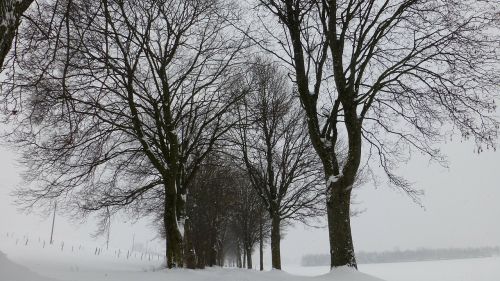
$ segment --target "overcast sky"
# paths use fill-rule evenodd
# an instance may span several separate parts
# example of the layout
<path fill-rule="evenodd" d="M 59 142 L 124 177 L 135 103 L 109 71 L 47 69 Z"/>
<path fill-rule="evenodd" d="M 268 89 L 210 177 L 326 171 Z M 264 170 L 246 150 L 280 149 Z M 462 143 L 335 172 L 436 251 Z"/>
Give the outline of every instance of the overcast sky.
<path fill-rule="evenodd" d="M 487 151 L 480 154 L 473 153 L 473 144 L 456 142 L 443 145 L 443 151 L 448 155 L 449 169 L 443 168 L 435 164 L 429 164 L 426 159 L 417 155 L 407 164 L 401 167 L 400 173 L 426 192 L 422 199 L 424 209 L 414 203 L 404 194 L 382 184 L 377 189 L 369 183 L 356 192 L 357 209 L 367 209 L 362 215 L 352 219 L 354 242 L 356 251 L 372 251 L 400 249 L 454 247 L 500 246 L 500 152 Z M 20 214 L 12 204 L 13 198 L 8 194 L 19 182 L 19 170 L 15 158 L 15 152 L 9 151 L 7 147 L 0 147 L 0 234 L 10 232 L 48 240 L 50 233 L 50 219 L 36 214 Z M 298 263 L 302 254 L 319 253 L 328 253 L 328 236 L 325 228 L 313 229 L 300 225 L 289 229 L 282 243 L 282 253 L 285 263 Z M 145 243 L 157 235 L 146 220 L 133 225 L 124 218 L 117 218 L 113 223 L 111 238 L 111 245 L 115 247 L 127 248 L 131 245 L 134 234 L 136 241 Z M 95 241 L 89 234 L 95 231 L 95 223 L 91 220 L 81 224 L 71 224 L 59 213 L 56 220 L 55 239 L 70 241 L 93 241 L 103 244 L 103 239 Z"/>

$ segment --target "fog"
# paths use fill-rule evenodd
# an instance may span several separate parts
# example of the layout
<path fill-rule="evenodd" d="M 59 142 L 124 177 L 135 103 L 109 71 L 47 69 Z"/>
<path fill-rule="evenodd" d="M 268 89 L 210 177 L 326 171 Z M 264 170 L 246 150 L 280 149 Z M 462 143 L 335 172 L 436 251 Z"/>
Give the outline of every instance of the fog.
<path fill-rule="evenodd" d="M 429 162 L 425 157 L 415 153 L 410 162 L 401 165 L 399 172 L 426 193 L 421 198 L 423 207 L 416 204 L 405 194 L 386 185 L 383 177 L 379 178 L 380 185 L 376 188 L 370 182 L 356 190 L 356 208 L 366 211 L 351 220 L 356 251 L 378 251 L 398 249 L 463 247 L 500 246 L 500 225 L 498 221 L 500 214 L 500 205 L 498 201 L 500 197 L 500 152 L 486 151 L 480 154 L 473 153 L 474 144 L 457 141 L 442 145 L 443 152 L 448 155 L 449 169 Z M 13 203 L 14 199 L 8 194 L 21 182 L 20 173 L 23 169 L 16 163 L 16 153 L 4 145 L 0 150 L 0 233 L 13 232 L 49 240 L 51 217 L 37 213 L 26 214 L 19 212 Z M 298 264 L 302 255 L 315 253 L 322 254 L 328 253 L 328 237 L 324 222 L 316 222 L 317 228 L 299 225 L 287 229 L 282 242 L 282 254 L 284 264 Z M 161 250 L 162 241 L 156 239 L 156 231 L 148 220 L 133 222 L 123 217 L 113 219 L 111 232 L 110 247 L 130 248 L 133 240 L 151 248 Z M 71 220 L 58 213 L 56 219 L 54 237 L 55 241 L 91 241 L 104 244 L 104 238 L 93 239 L 90 235 L 96 231 L 95 220 L 89 219 L 85 222 Z M 267 253 L 264 258 L 269 259 Z"/>

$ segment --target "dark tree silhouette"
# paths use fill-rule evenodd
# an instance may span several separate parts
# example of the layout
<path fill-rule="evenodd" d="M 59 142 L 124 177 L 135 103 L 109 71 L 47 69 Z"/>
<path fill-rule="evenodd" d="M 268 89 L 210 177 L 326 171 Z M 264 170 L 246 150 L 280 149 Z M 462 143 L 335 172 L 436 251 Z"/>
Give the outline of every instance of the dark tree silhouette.
<path fill-rule="evenodd" d="M 294 221 L 306 221 L 312 217 L 321 216 L 324 212 L 321 204 L 324 194 L 317 189 L 323 182 L 320 170 L 321 165 L 311 145 L 307 132 L 307 127 L 298 102 L 292 94 L 292 88 L 285 73 L 275 65 L 258 59 L 252 65 L 241 83 L 241 87 L 246 93 L 237 112 L 241 125 L 232 129 L 234 142 L 237 148 L 236 158 L 242 160 L 244 169 L 251 181 L 252 186 L 260 197 L 272 222 L 271 233 L 272 268 L 281 269 L 280 242 L 281 238 L 280 233 L 284 223 Z"/>
<path fill-rule="evenodd" d="M 224 1 L 106 1 L 94 2 L 73 0 L 65 2 L 66 6 L 57 6 L 53 3 L 40 4 L 20 31 L 13 68 L 2 86 L 2 97 L 7 103 L 9 118 L 15 126 L 11 139 L 25 151 L 24 160 L 28 167 L 26 181 L 37 184 L 20 189 L 18 195 L 29 205 L 49 198 L 62 197 L 68 207 L 93 211 L 110 207 L 119 208 L 132 204 L 139 212 L 141 204 L 158 207 L 162 205 L 168 267 L 181 267 L 183 263 L 182 233 L 179 228 L 185 218 L 184 206 L 187 187 L 199 165 L 230 126 L 225 116 L 239 98 L 229 87 L 243 42 L 236 37 L 225 38 L 230 31 L 227 14 L 233 13 Z"/>
<path fill-rule="evenodd" d="M 322 162 L 326 185 L 331 261 L 331 266 L 356 266 L 349 216 L 352 186 L 358 173 L 363 156 L 377 158 L 380 166 L 384 169 L 391 184 L 398 186 L 415 198 L 416 192 L 407 181 L 394 173 L 394 167 L 408 156 L 406 152 L 416 150 L 440 162 L 444 159 L 435 144 L 457 133 L 476 142 L 479 151 L 486 147 L 493 147 L 497 135 L 498 123 L 492 115 L 496 107 L 494 101 L 500 85 L 498 66 L 499 46 L 499 19 L 500 1 L 382 0 L 320 0 L 316 1 L 292 0 L 260 0 L 258 28 L 253 32 L 247 32 L 261 47 L 289 65 L 294 83 L 306 116 L 310 140 Z M 337 143 L 342 135 L 347 139 L 347 156 L 344 164 L 339 161 Z"/>
<path fill-rule="evenodd" d="M 227 242 L 228 234 L 231 230 L 231 218 L 234 214 L 233 209 L 237 202 L 234 185 L 238 182 L 237 178 L 239 175 L 225 158 L 215 155 L 211 155 L 204 161 L 195 177 L 188 187 L 187 208 L 186 212 L 189 219 L 188 227 L 191 234 L 186 236 L 191 240 L 191 246 L 188 251 L 194 254 L 197 268 L 203 268 L 206 266 L 224 266 L 225 251 L 224 246 Z"/>

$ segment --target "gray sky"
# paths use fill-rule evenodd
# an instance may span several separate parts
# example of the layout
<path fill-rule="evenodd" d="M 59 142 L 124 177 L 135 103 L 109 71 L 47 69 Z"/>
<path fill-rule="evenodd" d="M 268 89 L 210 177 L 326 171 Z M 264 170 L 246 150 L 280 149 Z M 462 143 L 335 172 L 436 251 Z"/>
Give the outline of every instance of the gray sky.
<path fill-rule="evenodd" d="M 360 204 L 356 207 L 367 210 L 358 217 L 352 219 L 354 241 L 356 250 L 371 251 L 379 250 L 408 249 L 423 247 L 435 248 L 439 247 L 500 246 L 500 152 L 487 151 L 480 154 L 473 153 L 473 145 L 457 141 L 443 145 L 443 151 L 448 155 L 450 169 L 446 169 L 434 164 L 429 164 L 427 160 L 419 155 L 415 155 L 411 161 L 400 168 L 400 173 L 426 192 L 422 199 L 425 209 L 418 206 L 405 194 L 384 185 L 384 180 L 377 189 L 368 184 L 357 191 L 357 200 Z M 0 147 L 0 235 L 8 231 L 48 239 L 50 232 L 50 219 L 34 214 L 27 215 L 18 213 L 8 194 L 19 181 L 20 168 L 16 167 L 15 154 L 4 147 Z M 328 253 L 328 238 L 326 229 L 313 229 L 300 225 L 288 230 L 282 245 L 283 262 L 298 263 L 302 254 L 317 253 Z M 117 218 L 113 223 L 111 238 L 112 246 L 125 248 L 130 247 L 134 233 L 137 241 L 145 243 L 156 235 L 147 222 L 140 222 L 134 225 L 127 222 L 125 218 Z M 96 241 L 88 235 L 95 230 L 95 223 L 91 220 L 84 224 L 72 225 L 59 215 L 56 222 L 55 239 L 63 239 L 67 241 Z M 101 238 L 97 243 L 104 243 Z"/>

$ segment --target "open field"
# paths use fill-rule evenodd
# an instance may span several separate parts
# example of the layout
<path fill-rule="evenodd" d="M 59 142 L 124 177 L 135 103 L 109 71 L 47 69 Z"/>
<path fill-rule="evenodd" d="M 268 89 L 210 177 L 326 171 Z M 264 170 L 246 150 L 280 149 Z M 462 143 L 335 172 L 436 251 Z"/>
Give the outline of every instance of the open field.
<path fill-rule="evenodd" d="M 163 259 L 152 252 L 133 252 L 122 249 L 106 249 L 100 245 L 81 244 L 68 241 L 56 241 L 51 245 L 42 239 L 3 233 L 0 237 L 0 251 L 4 253 L 10 261 L 23 266 L 38 275 L 62 281 L 139 280 L 176 280 L 180 279 L 189 280 L 222 280 L 226 281 L 283 280 L 319 280 L 354 281 L 363 280 L 372 281 L 377 280 L 366 275 L 356 274 L 352 276 L 351 272 L 340 271 L 335 274 L 328 274 L 329 267 L 306 267 L 287 265 L 284 268 L 287 273 L 272 272 L 262 273 L 255 271 L 228 269 L 210 269 L 202 271 L 177 270 L 169 272 L 159 272 L 162 267 Z M 500 281 L 500 257 L 487 258 L 400 263 L 368 264 L 359 266 L 360 271 L 369 275 L 388 281 Z M 2 281 L 45 281 L 45 279 L 13 279 L 5 280 L 0 277 Z M 317 278 L 305 277 L 323 275 Z M 0 276 L 3 272 L 0 265 Z"/>
<path fill-rule="evenodd" d="M 377 264 L 363 264 L 359 265 L 359 270 L 370 275 L 389 281 L 496 281 L 500 280 L 500 257 L 493 257 L 491 258 L 483 258 L 456 260 L 426 261 L 422 262 L 391 263 Z M 305 275 L 312 276 L 326 273 L 330 269 L 327 267 L 296 267 L 290 266 L 285 268 L 288 272 L 299 275 Z"/>

